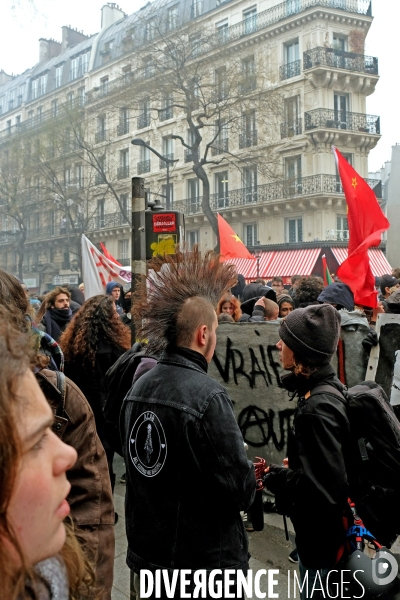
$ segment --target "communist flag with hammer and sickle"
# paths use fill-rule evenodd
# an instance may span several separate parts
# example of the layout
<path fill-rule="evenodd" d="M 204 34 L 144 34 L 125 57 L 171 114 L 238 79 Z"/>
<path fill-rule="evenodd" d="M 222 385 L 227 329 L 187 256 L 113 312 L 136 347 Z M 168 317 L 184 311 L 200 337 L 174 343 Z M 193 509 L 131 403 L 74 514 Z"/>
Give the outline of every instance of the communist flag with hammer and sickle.
<path fill-rule="evenodd" d="M 350 287 L 354 295 L 355 304 L 376 308 L 377 304 L 377 295 L 375 289 L 375 280 L 370 267 L 368 252 L 368 248 L 378 246 L 381 242 L 381 234 L 389 228 L 390 224 L 383 212 L 372 189 L 347 161 L 336 148 L 332 147 L 334 153 L 348 208 L 348 222 L 349 232 L 348 257 L 339 268 L 337 272 L 340 279 Z"/>

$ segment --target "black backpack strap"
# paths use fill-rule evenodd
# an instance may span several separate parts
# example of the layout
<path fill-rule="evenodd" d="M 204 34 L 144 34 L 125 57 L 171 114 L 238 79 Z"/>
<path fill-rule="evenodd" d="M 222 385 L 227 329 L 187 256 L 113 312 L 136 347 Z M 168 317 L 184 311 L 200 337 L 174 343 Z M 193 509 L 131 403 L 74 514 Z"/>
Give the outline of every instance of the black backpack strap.
<path fill-rule="evenodd" d="M 56 371 L 56 382 L 57 388 L 60 393 L 61 397 L 61 401 L 57 407 L 55 415 L 59 417 L 65 418 L 65 407 L 66 385 L 65 374 L 59 371 Z"/>
<path fill-rule="evenodd" d="M 343 393 L 338 390 L 335 386 L 327 384 L 322 384 L 315 387 L 309 392 L 309 396 L 307 397 L 315 395 L 319 393 L 328 393 L 332 395 L 337 396 L 336 397 L 346 401 L 346 398 Z"/>

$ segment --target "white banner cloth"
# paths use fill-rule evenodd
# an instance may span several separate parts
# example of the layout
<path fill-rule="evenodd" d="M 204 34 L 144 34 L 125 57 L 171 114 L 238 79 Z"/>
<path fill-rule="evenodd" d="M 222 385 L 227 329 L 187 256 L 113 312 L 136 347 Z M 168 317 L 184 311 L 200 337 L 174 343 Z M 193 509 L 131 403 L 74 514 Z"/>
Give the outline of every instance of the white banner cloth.
<path fill-rule="evenodd" d="M 86 300 L 92 296 L 105 293 L 107 283 L 114 281 L 123 285 L 128 284 L 131 280 L 131 266 L 123 267 L 117 265 L 104 256 L 90 241 L 85 235 L 82 235 L 82 275 L 85 288 L 85 298 Z"/>

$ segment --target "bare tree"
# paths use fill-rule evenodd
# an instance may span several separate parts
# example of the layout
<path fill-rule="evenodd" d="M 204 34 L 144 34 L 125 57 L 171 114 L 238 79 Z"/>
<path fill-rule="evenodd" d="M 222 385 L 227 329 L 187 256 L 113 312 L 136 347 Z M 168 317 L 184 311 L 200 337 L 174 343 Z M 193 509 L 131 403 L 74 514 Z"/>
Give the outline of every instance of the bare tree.
<path fill-rule="evenodd" d="M 218 239 L 217 219 L 210 204 L 210 191 L 209 166 L 217 165 L 225 161 L 240 169 L 249 164 L 256 164 L 266 178 L 271 179 L 279 176 L 277 159 L 267 147 L 277 138 L 277 119 L 282 107 L 282 98 L 268 74 L 268 57 L 251 55 L 248 50 L 232 49 L 224 37 L 224 31 L 216 32 L 192 22 L 178 27 L 172 32 L 165 28 L 165 16 L 158 19 L 152 18 L 150 23 L 144 23 L 152 42 L 136 52 L 138 69 L 133 75 L 135 90 L 135 102 L 130 105 L 131 113 L 151 119 L 164 120 L 172 115 L 180 117 L 179 132 L 171 134 L 170 138 L 180 143 L 185 149 L 185 160 L 202 183 L 203 190 L 201 207 Z M 229 151 L 228 138 L 239 140 L 239 150 Z M 121 95 L 116 102 L 119 106 L 128 105 L 130 97 Z"/>

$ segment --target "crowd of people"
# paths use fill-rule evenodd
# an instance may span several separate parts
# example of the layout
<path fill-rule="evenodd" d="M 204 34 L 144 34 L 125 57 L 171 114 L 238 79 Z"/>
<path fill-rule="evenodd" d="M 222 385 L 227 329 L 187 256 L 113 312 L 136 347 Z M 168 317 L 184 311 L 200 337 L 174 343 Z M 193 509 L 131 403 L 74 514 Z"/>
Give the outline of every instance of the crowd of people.
<path fill-rule="evenodd" d="M 190 569 L 187 587 L 190 593 L 199 584 L 193 573 L 204 569 L 206 580 L 214 569 L 219 569 L 221 598 L 232 588 L 235 596 L 238 573 L 247 573 L 249 556 L 244 514 L 248 512 L 256 495 L 256 476 L 253 463 L 246 456 L 245 446 L 227 391 L 206 373 L 215 351 L 218 325 L 271 321 L 279 324 L 279 357 L 286 374 L 281 380 L 286 389 L 299 400 L 284 466 L 270 464 L 265 472 L 265 485 L 275 497 L 276 511 L 291 518 L 295 531 L 301 581 L 318 573 L 322 581 L 335 564 L 344 537 L 343 516 L 349 493 L 351 432 L 344 402 L 320 388 L 329 384 L 341 393 L 344 388 L 330 364 L 342 327 L 363 324 L 369 329 L 363 344 L 367 349 L 378 342 L 374 329 L 378 312 L 400 313 L 400 268 L 376 281 L 379 302 L 376 309 L 355 305 L 351 289 L 339 280 L 325 286 L 322 277 L 294 275 L 288 287 L 281 277 L 245 283 L 232 265 L 217 261 L 214 254 L 196 251 L 153 259 L 150 285 L 144 280 L 133 293 L 112 281 L 103 294 L 84 299 L 84 288 L 55 287 L 40 300 L 30 297 L 26 285 L 0 268 L 0 577 L 3 597 L 12 600 L 110 599 L 113 577 L 115 511 L 113 504 L 114 475 L 113 466 L 114 451 L 122 451 L 126 467 L 127 564 L 134 574 L 135 592 L 140 600 L 141 571 Z M 108 387 L 107 371 L 121 364 L 121 379 L 129 377 L 128 394 L 118 385 Z M 141 356 L 132 371 L 125 371 L 132 343 L 132 329 L 140 342 Z M 117 417 L 113 422 L 103 409 L 110 397 Z M 329 533 L 320 544 L 320 522 L 326 523 Z M 235 573 L 229 581 L 223 576 L 228 570 Z"/>

